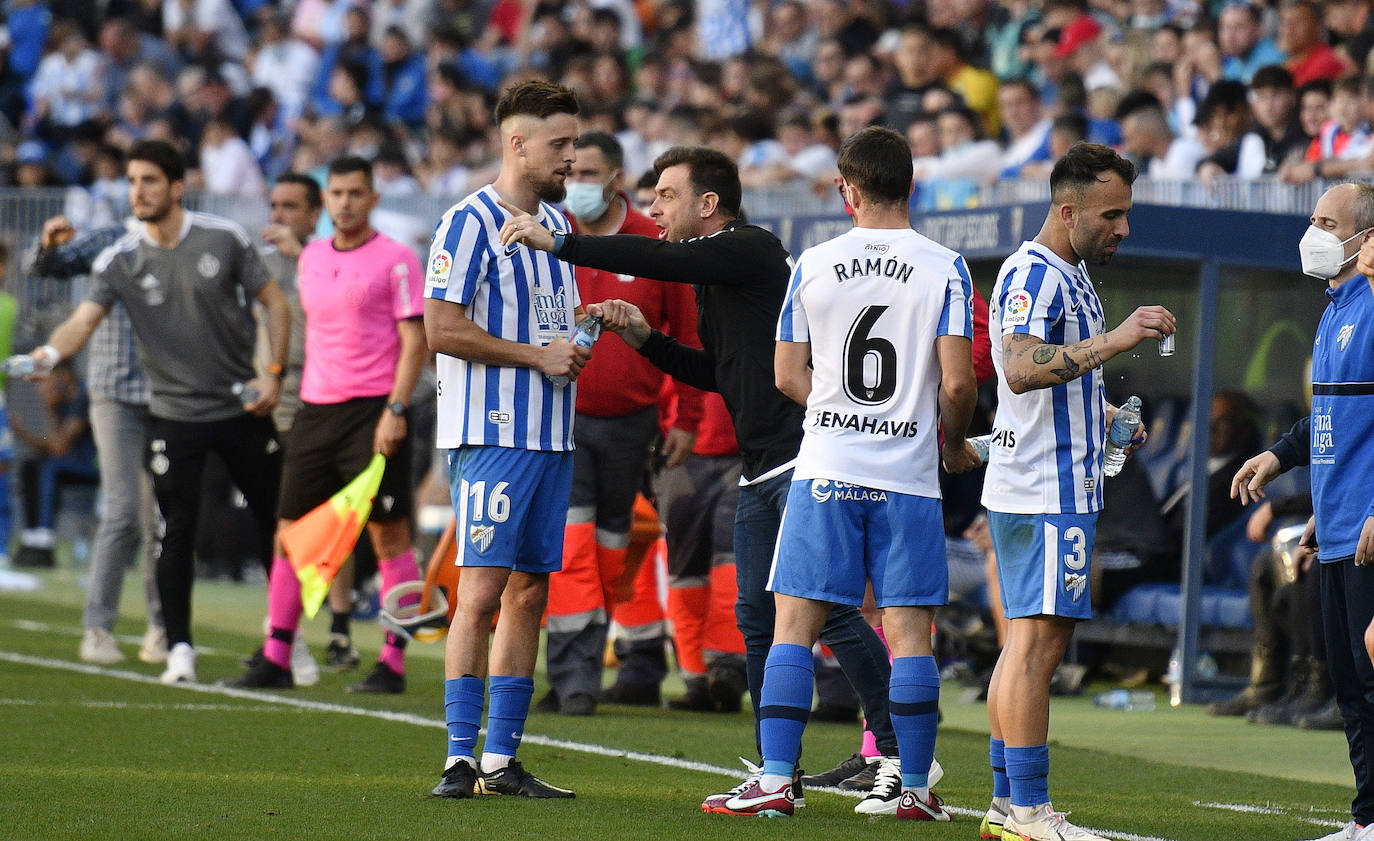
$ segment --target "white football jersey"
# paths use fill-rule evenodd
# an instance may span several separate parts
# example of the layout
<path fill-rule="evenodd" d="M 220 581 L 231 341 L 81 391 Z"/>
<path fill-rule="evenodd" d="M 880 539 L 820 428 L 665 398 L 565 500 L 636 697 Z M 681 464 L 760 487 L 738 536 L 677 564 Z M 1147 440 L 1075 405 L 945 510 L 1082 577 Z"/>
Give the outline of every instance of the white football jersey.
<path fill-rule="evenodd" d="M 426 276 L 425 296 L 467 306 L 467 317 L 496 338 L 543 346 L 558 338 L 571 339 L 575 312 L 580 303 L 572 266 L 546 253 L 518 245 L 503 249 L 498 234 L 509 214 L 497 204 L 497 192 L 488 184 L 445 212 L 433 236 Z M 490 366 L 438 353 L 436 365 L 439 392 L 436 447 L 448 449 L 466 445 L 485 445 L 544 451 L 572 451 L 575 385 L 555 386 L 537 370 L 523 367 Z M 551 205 L 541 202 L 537 220 L 551 231 L 568 233 L 569 221 Z"/>
<path fill-rule="evenodd" d="M 1070 345 L 1105 332 L 1105 320 L 1101 303 L 1084 266 L 1073 267 L 1040 243 L 1029 241 L 1003 263 L 991 297 L 989 330 L 994 346 L 993 358 L 998 378 L 998 406 L 982 501 L 985 507 L 996 512 L 1020 514 L 1098 512 L 1102 506 L 1102 453 L 1105 436 L 1105 397 L 1101 368 L 1096 368 L 1067 383 L 1017 394 L 1008 389 L 1001 350 L 1002 336 L 1024 332 L 1052 345 Z"/>
<path fill-rule="evenodd" d="M 935 348 L 936 337 L 948 335 L 972 338 L 972 282 L 962 257 L 911 229 L 856 229 L 804 251 L 796 264 L 780 316 L 777 340 L 810 343 L 814 373 L 794 479 L 824 478 L 902 493 L 939 499 L 938 398 L 941 370 Z"/>

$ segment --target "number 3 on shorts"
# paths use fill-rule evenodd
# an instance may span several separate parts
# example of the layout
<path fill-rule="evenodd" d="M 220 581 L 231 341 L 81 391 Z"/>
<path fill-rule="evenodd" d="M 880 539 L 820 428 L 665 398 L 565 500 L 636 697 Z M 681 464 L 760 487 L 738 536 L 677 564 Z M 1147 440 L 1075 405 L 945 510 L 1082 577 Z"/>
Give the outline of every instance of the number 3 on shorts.
<path fill-rule="evenodd" d="M 511 509 L 511 499 L 505 492 L 509 486 L 509 482 L 499 482 L 494 485 L 488 498 L 486 491 L 486 480 L 471 482 L 463 478 L 460 489 L 463 496 L 471 498 L 471 521 L 476 522 L 486 519 L 496 523 L 503 523 L 509 518 Z"/>
<path fill-rule="evenodd" d="M 1064 542 L 1071 545 L 1071 552 L 1064 555 L 1064 563 L 1067 568 L 1075 572 L 1083 569 L 1087 563 L 1086 547 L 1087 543 L 1087 538 L 1083 529 L 1075 525 L 1065 530 L 1062 538 Z"/>

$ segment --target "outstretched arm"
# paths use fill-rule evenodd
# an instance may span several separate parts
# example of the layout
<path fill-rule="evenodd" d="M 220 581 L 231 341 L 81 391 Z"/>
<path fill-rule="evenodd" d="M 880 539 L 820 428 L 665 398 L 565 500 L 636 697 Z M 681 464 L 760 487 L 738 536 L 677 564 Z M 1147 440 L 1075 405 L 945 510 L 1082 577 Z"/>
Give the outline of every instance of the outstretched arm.
<path fill-rule="evenodd" d="M 1147 338 L 1160 338 L 1175 332 L 1175 318 L 1164 308 L 1156 305 L 1137 308 L 1126 321 L 1110 332 L 1069 345 L 1053 345 L 1029 333 L 1005 333 L 1002 338 L 1003 367 L 1009 388 L 1019 394 L 1033 389 L 1057 386 L 1074 380 L 1118 354 L 1131 349 Z"/>

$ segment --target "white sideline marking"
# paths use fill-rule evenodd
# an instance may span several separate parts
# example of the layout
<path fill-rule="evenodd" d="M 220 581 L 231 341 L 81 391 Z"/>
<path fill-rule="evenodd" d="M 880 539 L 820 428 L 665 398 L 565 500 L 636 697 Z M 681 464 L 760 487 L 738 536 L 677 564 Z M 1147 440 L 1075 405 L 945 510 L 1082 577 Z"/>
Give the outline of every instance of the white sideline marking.
<path fill-rule="evenodd" d="M 360 716 L 433 729 L 446 730 L 445 722 L 408 713 L 363 708 L 216 685 L 181 683 L 168 688 L 261 702 L 307 711 Z M 691 760 L 548 737 L 525 732 L 522 742 L 600 756 L 626 759 L 669 767 L 719 775 L 731 778 L 740 778 L 739 770 Z M 157 677 L 136 672 L 0 650 L 0 661 L 162 686 Z M 1112 830 L 1092 829 L 1092 831 L 1123 841 L 1170 841 L 1166 839 Z M 946 805 L 946 809 L 952 813 L 968 817 L 981 817 L 985 810 Z M 816 788 L 815 790 L 857 798 L 863 793 L 847 792 L 834 788 Z"/>
<path fill-rule="evenodd" d="M 0 706 L 73 706 L 91 709 L 122 709 L 160 711 L 206 711 L 219 712 L 234 711 L 288 713 L 292 711 L 282 709 L 279 705 L 248 706 L 223 704 L 183 704 L 139 703 L 112 701 L 74 700 L 0 698 Z"/>
<path fill-rule="evenodd" d="M 1321 818 L 1307 817 L 1290 808 L 1282 806 L 1193 801 L 1193 805 L 1203 808 L 1207 808 L 1244 813 L 1285 816 L 1293 818 L 1316 826 L 1338 828 L 1342 827 L 1349 821 L 1339 821 Z M 1308 812 L 1319 813 L 1340 814 L 1332 810 L 1324 810 L 1308 809 Z"/>
<path fill-rule="evenodd" d="M 8 622 L 11 626 L 19 630 L 47 634 L 57 634 L 79 638 L 83 636 L 85 630 L 63 626 L 53 626 L 46 623 L 24 619 L 15 619 Z M 116 640 L 123 643 L 133 645 L 142 645 L 142 635 L 114 635 Z M 196 645 L 196 655 L 219 656 L 227 653 L 210 647 Z"/>

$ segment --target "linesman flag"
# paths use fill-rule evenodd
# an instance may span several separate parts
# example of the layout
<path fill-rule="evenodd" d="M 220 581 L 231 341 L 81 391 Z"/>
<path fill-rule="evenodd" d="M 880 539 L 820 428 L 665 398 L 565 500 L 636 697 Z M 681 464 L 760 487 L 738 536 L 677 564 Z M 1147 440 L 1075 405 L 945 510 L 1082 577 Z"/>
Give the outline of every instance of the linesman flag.
<path fill-rule="evenodd" d="M 331 498 L 283 530 L 281 537 L 287 556 L 301 583 L 301 598 L 305 614 L 312 619 L 325 600 L 333 578 L 342 564 L 352 551 L 367 521 L 385 469 L 386 459 L 379 453 L 374 455 L 367 468 Z"/>

